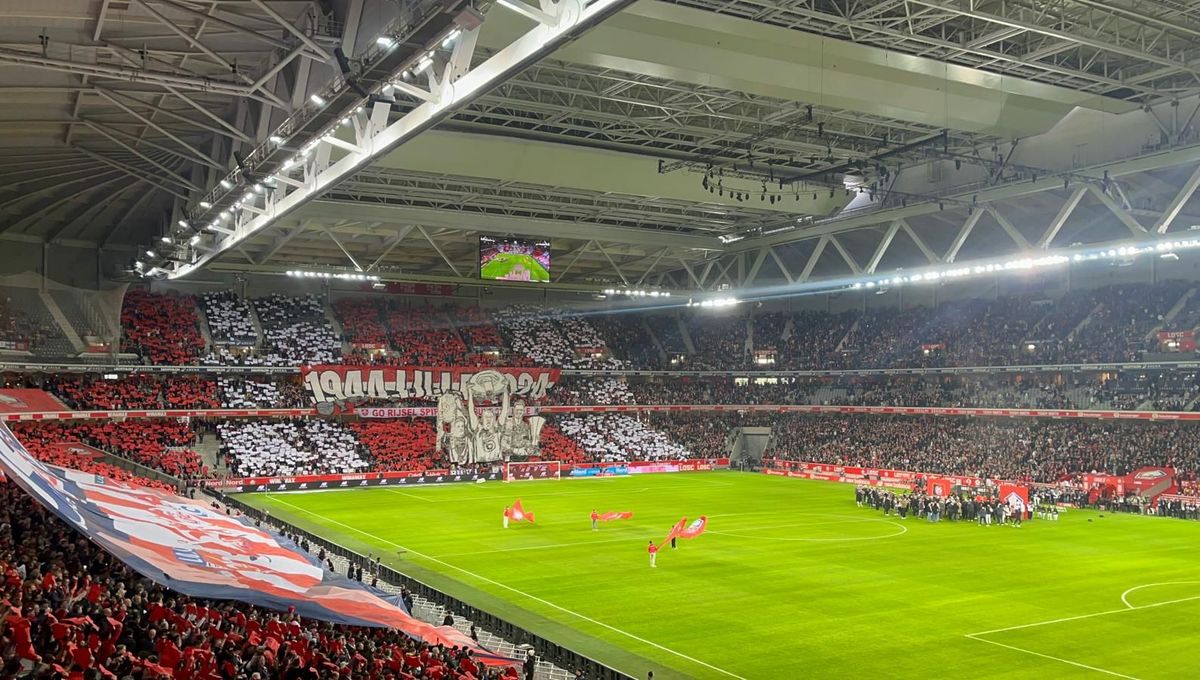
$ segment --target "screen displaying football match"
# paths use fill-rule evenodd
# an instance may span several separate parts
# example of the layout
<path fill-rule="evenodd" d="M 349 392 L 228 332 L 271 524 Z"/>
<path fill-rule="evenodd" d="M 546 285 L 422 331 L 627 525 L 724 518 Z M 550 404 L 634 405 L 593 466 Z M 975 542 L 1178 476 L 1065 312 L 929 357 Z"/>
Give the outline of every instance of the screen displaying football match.
<path fill-rule="evenodd" d="M 532 240 L 504 237 L 480 236 L 480 278 L 487 280 L 516 281 L 524 281 L 546 283 L 550 282 L 550 268 L 551 246 L 549 240 Z"/>

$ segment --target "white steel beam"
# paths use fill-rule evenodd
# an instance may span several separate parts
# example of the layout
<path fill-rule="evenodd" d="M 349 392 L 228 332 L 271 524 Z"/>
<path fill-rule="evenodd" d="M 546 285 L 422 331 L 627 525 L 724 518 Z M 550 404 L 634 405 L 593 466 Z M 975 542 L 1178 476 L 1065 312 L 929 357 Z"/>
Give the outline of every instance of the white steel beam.
<path fill-rule="evenodd" d="M 775 249 L 772 247 L 768 249 L 769 254 L 789 284 L 794 282 L 795 280 L 782 260 Z"/>
<path fill-rule="evenodd" d="M 993 206 L 989 205 L 986 210 L 1016 244 L 1021 250 L 1029 250 L 1033 248 L 1032 244 L 1025 237 L 1012 223 L 997 210 Z M 975 211 L 979 211 L 977 207 Z"/>
<path fill-rule="evenodd" d="M 435 251 L 442 259 L 457 278 L 462 278 L 462 275 L 451 259 L 447 256 L 441 247 L 428 232 L 424 227 L 417 226 L 417 231 L 428 241 Z"/>
<path fill-rule="evenodd" d="M 153 4 L 164 5 L 182 13 L 203 21 L 213 23 L 232 31 L 237 32 L 282 50 L 290 49 L 290 45 L 283 41 L 250 29 L 240 24 L 223 19 L 211 13 L 205 13 L 174 0 L 150 0 Z M 238 17 L 244 21 L 249 17 Z"/>
<path fill-rule="evenodd" d="M 813 252 L 811 253 L 807 262 L 798 280 L 800 282 L 804 282 L 809 279 L 814 268 L 821 256 L 830 239 L 828 236 L 821 236 L 818 240 Z"/>
<path fill-rule="evenodd" d="M 663 248 L 654 256 L 652 261 L 637 282 L 637 285 L 642 285 L 646 279 L 656 267 L 661 260 L 670 250 L 670 248 Z"/>
<path fill-rule="evenodd" d="M 883 257 L 890 246 L 895 236 L 901 228 L 901 220 L 894 220 L 889 226 L 883 238 L 877 247 L 867 264 L 865 270 L 866 273 L 874 273 Z"/>
<path fill-rule="evenodd" d="M 594 245 L 610 264 L 621 280 L 623 284 L 628 286 L 629 282 L 627 278 L 615 261 L 600 242 L 594 242 Z M 707 275 L 707 270 L 705 273 L 705 278 Z"/>
<path fill-rule="evenodd" d="M 382 262 L 408 235 L 414 228 L 413 224 L 403 227 L 384 245 L 383 249 L 373 262 L 367 267 L 366 271 L 369 272 L 376 269 Z"/>
<path fill-rule="evenodd" d="M 252 0 L 253 4 L 257 7 L 264 13 L 269 16 L 289 32 L 298 38 L 306 45 L 310 48 L 326 62 L 331 61 L 334 56 L 314 41 L 300 29 L 279 14 L 262 0 Z"/>
<path fill-rule="evenodd" d="M 137 150 L 110 133 L 102 127 L 90 122 L 85 122 L 86 125 L 95 131 L 126 150 L 164 172 L 168 175 L 167 179 L 173 183 L 199 191 L 203 191 L 200 187 L 180 175 L 170 168 Z"/>
<path fill-rule="evenodd" d="M 942 262 L 941 258 L 920 238 L 907 221 L 902 218 L 896 221 L 900 222 L 901 229 L 905 232 L 926 258 L 930 264 L 934 264 Z"/>
<path fill-rule="evenodd" d="M 323 230 L 349 260 L 356 271 L 363 271 L 362 267 L 332 230 L 327 228 Z"/>
<path fill-rule="evenodd" d="M 213 92 L 230 96 L 240 97 L 249 96 L 249 88 L 213 79 L 168 73 L 146 69 L 124 68 L 117 66 L 94 64 L 51 58 L 12 49 L 0 48 L 0 62 L 82 75 L 99 76 L 134 82 L 146 82 L 161 86 L 173 85 L 181 89 L 203 92 Z"/>
<path fill-rule="evenodd" d="M 947 263 L 953 263 L 956 259 L 959 251 L 984 213 L 980 210 L 975 210 L 968 216 L 966 220 L 960 228 L 947 251 L 943 259 Z"/>
<path fill-rule="evenodd" d="M 771 246 L 766 246 L 759 249 L 751 266 L 747 274 L 741 284 L 743 286 L 749 286 L 756 280 L 757 276 L 769 253 L 773 247 Z"/>
<path fill-rule="evenodd" d="M 557 276 L 560 280 L 569 272 L 580 259 L 583 254 L 593 245 L 594 241 L 592 240 L 588 240 L 580 245 L 572 254 L 573 256 L 567 266 L 560 271 Z"/>
<path fill-rule="evenodd" d="M 1119 205 L 1109 196 L 1097 186 L 1093 184 L 1088 184 L 1088 190 L 1102 202 L 1130 231 L 1135 236 L 1143 235 L 1147 234 L 1147 229 L 1137 221 L 1137 219 Z"/>
<path fill-rule="evenodd" d="M 1074 211 L 1083 197 L 1088 191 L 1087 186 L 1079 186 L 1071 195 L 1061 208 L 1046 230 L 1043 235 L 1039 240 L 1037 246 L 1040 250 L 1048 248 L 1061 229 Z"/>
<path fill-rule="evenodd" d="M 1198 165 L 1184 185 L 1171 201 L 1166 210 L 1154 225 L 1154 231 L 1159 234 L 1166 233 L 1184 206 L 1191 198 L 1200 185 L 1200 165 Z"/>
<path fill-rule="evenodd" d="M 294 238 L 307 230 L 308 226 L 308 222 L 302 222 L 284 235 L 277 237 L 275 241 L 268 245 L 258 256 L 258 264 L 263 264 L 270 260 L 281 249 Z"/>
<path fill-rule="evenodd" d="M 214 159 L 205 154 L 198 149 L 156 123 L 126 105 L 102 88 L 97 88 L 96 92 L 101 96 L 114 104 L 150 128 L 155 130 L 169 139 L 175 142 L 193 155 L 188 159 L 218 170 L 224 170 L 223 166 Z M 181 155 L 177 152 L 172 152 Z"/>
<path fill-rule="evenodd" d="M 560 17 L 554 26 L 539 24 L 452 82 L 445 79 L 439 81 L 444 93 L 437 103 L 423 103 L 382 130 L 364 129 L 358 142 L 361 152 L 350 152 L 332 164 L 318 164 L 315 158 L 305 166 L 306 188 L 287 192 L 277 190 L 268 201 L 265 214 L 247 219 L 245 215 L 236 221 L 235 234 L 215 241 L 213 250 L 187 263 L 180 263 L 169 271 L 170 279 L 185 276 L 204 266 L 214 257 L 308 203 L 376 159 L 445 119 L 457 110 L 532 63 L 551 54 L 558 48 L 629 4 L 633 0 L 597 0 L 584 7 L 579 0 L 563 0 L 553 7 Z M 459 40 L 471 44 L 468 35 L 460 35 Z M 265 4 L 260 0 L 254 0 L 260 8 Z"/>
<path fill-rule="evenodd" d="M 830 236 L 829 241 L 838 252 L 854 274 L 862 274 L 862 269 L 857 263 L 848 251 L 836 236 Z"/>

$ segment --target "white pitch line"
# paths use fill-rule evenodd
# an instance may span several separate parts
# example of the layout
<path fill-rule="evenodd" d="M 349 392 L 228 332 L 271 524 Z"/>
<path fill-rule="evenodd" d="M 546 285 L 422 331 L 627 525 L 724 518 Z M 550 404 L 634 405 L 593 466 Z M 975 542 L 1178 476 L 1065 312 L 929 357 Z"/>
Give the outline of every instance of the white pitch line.
<path fill-rule="evenodd" d="M 905 535 L 908 531 L 908 527 L 902 524 L 888 520 L 877 519 L 879 520 L 862 520 L 866 521 L 877 521 L 898 527 L 901 531 L 879 536 L 814 538 L 810 537 L 782 537 L 746 535 L 748 532 L 782 528 L 796 528 L 845 523 L 843 520 L 830 522 L 785 524 L 765 527 L 738 528 L 733 531 L 710 531 L 706 533 L 749 540 L 777 541 L 786 542 L 850 542 L 887 539 Z"/>
<path fill-rule="evenodd" d="M 392 488 L 387 488 L 383 489 L 389 492 L 406 496 L 429 503 L 435 503 L 436 501 L 415 494 L 409 493 Z"/>
<path fill-rule="evenodd" d="M 1017 630 L 1097 617 L 1164 606 L 1191 601 L 1200 600 L 1200 595 L 1137 606 L 1109 610 L 1087 614 L 1019 625 L 967 634 L 968 637 L 979 636 L 1008 631 Z"/>
<path fill-rule="evenodd" d="M 534 601 L 652 647 L 738 680 L 748 680 L 747 678 L 653 642 L 592 618 L 494 580 L 419 552 L 409 549 L 404 546 L 353 527 L 277 498 L 277 501 L 330 523 L 335 524 L 373 539 L 400 549 L 417 556 L 439 564 L 477 579 Z M 638 677 L 637 673 L 630 677 Z"/>
<path fill-rule="evenodd" d="M 1132 593 L 1142 589 L 1161 586 L 1174 585 L 1200 584 L 1200 581 L 1180 581 L 1176 582 L 1166 582 L 1145 584 L 1133 587 L 1125 591 L 1121 596 L 1121 600 L 1129 609 L 1136 609 L 1137 607 L 1129 603 L 1127 597 Z"/>
<path fill-rule="evenodd" d="M 1014 646 L 969 635 L 965 636 L 969 638 L 981 642 L 1024 653 L 1056 661 L 1077 667 L 1097 672 L 1130 680 L 1139 680 L 1138 678 L 1113 671 L 1085 664 Z"/>
<path fill-rule="evenodd" d="M 578 496 L 611 495 L 641 493 L 652 490 L 648 487 L 644 488 L 596 491 L 563 492 L 524 494 L 514 494 L 521 499 L 560 496 Z M 498 501 L 503 499 L 507 496 L 499 494 L 491 496 L 482 495 L 442 499 L 420 499 L 432 503 L 454 503 L 474 501 Z M 405 494 L 416 497 L 416 494 Z M 505 488 L 511 492 L 510 486 Z M 401 493 L 395 489 L 387 489 Z M 428 489 L 437 487 L 424 487 Z"/>
<path fill-rule="evenodd" d="M 464 556 L 525 551 L 548 549 L 553 549 L 576 546 L 604 544 L 620 542 L 629 542 L 629 537 L 611 539 L 581 542 L 552 544 L 510 548 L 478 551 L 451 553 L 437 555 L 437 558 Z"/>

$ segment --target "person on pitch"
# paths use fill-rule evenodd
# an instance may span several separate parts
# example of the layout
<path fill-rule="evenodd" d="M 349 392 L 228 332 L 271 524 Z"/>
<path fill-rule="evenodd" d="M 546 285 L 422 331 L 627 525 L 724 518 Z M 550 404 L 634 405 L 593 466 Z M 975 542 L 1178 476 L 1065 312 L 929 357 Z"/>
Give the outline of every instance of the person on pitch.
<path fill-rule="evenodd" d="M 504 511 L 503 518 L 503 528 L 507 529 L 509 526 L 509 518 L 511 510 L 509 506 L 506 506 Z"/>
<path fill-rule="evenodd" d="M 658 547 L 654 544 L 653 540 L 650 540 L 648 546 L 648 551 L 650 562 L 650 567 L 656 567 L 656 556 L 658 551 Z"/>
<path fill-rule="evenodd" d="M 593 531 L 597 531 L 598 529 L 599 514 L 594 508 L 590 515 L 591 523 L 591 527 Z"/>
<path fill-rule="evenodd" d="M 672 536 L 671 541 L 671 547 L 673 550 L 677 548 L 677 543 L 676 545 L 677 537 Z"/>

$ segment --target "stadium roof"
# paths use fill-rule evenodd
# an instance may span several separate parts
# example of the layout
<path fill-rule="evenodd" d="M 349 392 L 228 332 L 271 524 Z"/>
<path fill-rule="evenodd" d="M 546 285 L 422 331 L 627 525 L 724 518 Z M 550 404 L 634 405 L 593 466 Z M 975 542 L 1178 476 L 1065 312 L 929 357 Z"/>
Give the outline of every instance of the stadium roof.
<path fill-rule="evenodd" d="M 1200 223 L 1197 112 L 1200 107 L 1200 8 L 1167 0 L 793 2 L 612 0 L 534 4 L 511 0 L 497 4 L 426 0 L 404 10 L 380 0 L 321 3 L 211 0 L 1 0 L 0 93 L 7 104 L 0 113 L 0 237 L 155 250 L 160 274 L 180 277 L 204 266 L 242 272 L 345 267 L 403 280 L 474 281 L 479 233 L 550 237 L 554 243 L 553 276 L 566 288 L 655 285 L 686 289 L 782 283 L 1082 244 L 1143 240 Z"/>

